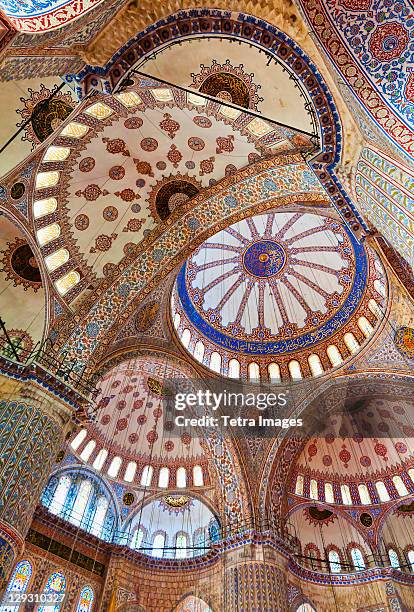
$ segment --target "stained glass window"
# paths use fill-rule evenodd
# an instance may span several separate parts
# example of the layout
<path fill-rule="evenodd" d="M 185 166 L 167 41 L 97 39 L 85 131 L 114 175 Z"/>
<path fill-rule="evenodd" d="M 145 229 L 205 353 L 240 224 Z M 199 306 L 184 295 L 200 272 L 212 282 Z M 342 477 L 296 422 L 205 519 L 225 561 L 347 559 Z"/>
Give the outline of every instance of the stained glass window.
<path fill-rule="evenodd" d="M 361 550 L 357 548 L 352 548 L 351 551 L 351 555 L 354 567 L 358 571 L 364 570 L 366 566 L 365 563 Z"/>
<path fill-rule="evenodd" d="M 411 568 L 411 572 L 414 572 L 414 550 L 409 550 L 411 551 L 408 551 L 407 557 Z"/>
<path fill-rule="evenodd" d="M 176 539 L 176 558 L 186 558 L 187 556 L 187 536 L 188 535 L 180 533 L 182 534 L 177 534 Z"/>
<path fill-rule="evenodd" d="M 68 476 L 64 475 L 60 477 L 59 482 L 56 488 L 51 501 L 49 508 L 50 512 L 56 514 L 60 514 L 65 504 L 66 498 L 71 485 L 71 480 Z"/>
<path fill-rule="evenodd" d="M 66 589 L 66 579 L 64 575 L 60 572 L 53 572 L 49 578 L 44 589 L 44 594 L 64 594 Z M 64 603 L 58 603 L 54 605 L 42 605 L 39 607 L 37 612 L 59 612 L 64 610 Z"/>
<path fill-rule="evenodd" d="M 329 565 L 330 563 L 330 569 L 332 573 L 340 573 L 341 571 L 341 566 L 339 554 L 335 551 L 331 550 L 328 555 Z"/>
<path fill-rule="evenodd" d="M 388 552 L 388 554 L 391 566 L 396 569 L 398 569 L 400 568 L 400 564 L 399 560 L 398 555 L 395 550 L 391 549 L 389 549 Z"/>
<path fill-rule="evenodd" d="M 105 496 L 102 495 L 98 497 L 95 511 L 90 531 L 94 536 L 100 537 L 102 533 L 105 517 L 108 509 L 109 503 Z"/>
<path fill-rule="evenodd" d="M 164 557 L 165 535 L 161 533 L 157 533 L 153 541 L 152 550 L 152 556 L 155 557 Z"/>
<path fill-rule="evenodd" d="M 94 598 L 94 593 L 92 588 L 86 585 L 82 590 L 80 594 L 79 601 L 75 612 L 90 612 L 92 609 Z"/>
<path fill-rule="evenodd" d="M 7 587 L 7 593 L 22 593 L 26 591 L 29 582 L 32 574 L 32 567 L 31 563 L 27 560 L 22 560 L 17 564 Z M 16 612 L 18 608 L 14 605 L 12 606 L 0 606 L 0 612 Z"/>

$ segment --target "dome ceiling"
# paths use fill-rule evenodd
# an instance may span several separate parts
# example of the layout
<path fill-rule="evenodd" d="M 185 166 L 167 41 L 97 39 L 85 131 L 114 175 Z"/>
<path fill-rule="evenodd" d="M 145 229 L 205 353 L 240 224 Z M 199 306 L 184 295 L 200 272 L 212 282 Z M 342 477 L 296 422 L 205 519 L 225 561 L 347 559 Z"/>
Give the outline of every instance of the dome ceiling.
<path fill-rule="evenodd" d="M 172 365 L 164 359 L 155 357 L 150 359 L 141 358 L 131 359 L 112 368 L 102 379 L 97 386 L 101 393 L 98 400 L 98 412 L 96 422 L 88 424 L 88 434 L 83 443 L 77 450 L 82 459 L 82 451 L 91 439 L 96 442 L 92 454 L 86 460 L 92 463 L 101 449 L 107 449 L 109 457 L 118 456 L 123 459 L 123 473 L 127 461 L 136 461 L 141 467 L 147 463 L 166 465 L 178 462 L 184 466 L 187 462 L 201 462 L 205 454 L 203 444 L 183 429 L 181 438 L 172 433 L 174 413 L 166 400 L 166 386 L 172 389 L 173 380 L 187 378 L 178 366 Z"/>
<path fill-rule="evenodd" d="M 360 309 L 364 296 L 376 294 L 368 279 L 382 276 L 364 248 L 339 221 L 319 214 L 299 212 L 278 212 L 259 215 L 239 222 L 220 232 L 203 243 L 179 272 L 175 288 L 173 309 L 180 317 L 179 330 L 188 325 L 193 333 L 193 345 L 198 337 L 224 350 L 247 355 L 282 355 L 311 347 L 335 334 L 350 323 L 350 319 Z"/>
<path fill-rule="evenodd" d="M 39 238 L 47 255 L 54 253 L 53 244 L 66 247 L 72 267 L 78 266 L 80 289 L 87 287 L 87 281 L 112 275 L 117 264 L 159 223 L 167 223 L 170 215 L 200 191 L 242 168 L 268 155 L 309 150 L 313 145 L 308 137 L 215 102 L 146 80 L 139 82 L 134 88 L 115 95 L 95 98 L 93 104 L 84 104 L 46 150 L 37 177 L 35 200 L 35 227 L 47 235 Z M 55 272 L 54 277 L 59 277 L 60 270 Z M 54 263 L 53 271 L 59 267 Z"/>

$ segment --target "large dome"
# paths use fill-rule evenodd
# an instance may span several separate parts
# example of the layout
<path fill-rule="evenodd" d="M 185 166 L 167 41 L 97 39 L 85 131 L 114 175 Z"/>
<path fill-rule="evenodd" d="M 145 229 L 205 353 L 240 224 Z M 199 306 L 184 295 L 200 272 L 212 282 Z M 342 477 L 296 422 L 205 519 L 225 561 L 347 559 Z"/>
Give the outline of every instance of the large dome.
<path fill-rule="evenodd" d="M 205 241 L 181 269 L 178 275 L 173 297 L 174 321 L 185 346 L 191 350 L 198 346 L 195 356 L 199 358 L 201 341 L 205 347 L 201 361 L 206 364 L 205 357 L 215 351 L 222 355 L 239 354 L 243 359 L 257 362 L 274 355 L 282 364 L 288 358 L 298 360 L 296 353 L 313 353 L 316 347 L 325 349 L 331 344 L 351 344 L 347 333 L 352 333 L 356 343 L 349 350 L 351 354 L 371 333 L 380 312 L 378 304 L 383 301 L 385 289 L 382 267 L 362 244 L 358 242 L 345 225 L 330 217 L 306 212 L 272 212 L 247 219 L 234 224 Z M 327 363 L 326 355 L 320 357 L 321 366 Z M 341 342 L 332 339 L 341 331 Z M 363 313 L 365 320 L 359 321 Z"/>

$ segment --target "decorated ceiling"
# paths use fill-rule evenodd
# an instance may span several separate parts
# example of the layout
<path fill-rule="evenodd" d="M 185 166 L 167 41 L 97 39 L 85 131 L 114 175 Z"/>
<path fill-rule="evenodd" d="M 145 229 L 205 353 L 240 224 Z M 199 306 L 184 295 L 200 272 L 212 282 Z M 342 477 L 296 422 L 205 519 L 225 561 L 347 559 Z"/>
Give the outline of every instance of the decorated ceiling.
<path fill-rule="evenodd" d="M 330 60 L 363 104 L 366 110 L 380 127 L 411 159 L 414 151 L 412 133 L 414 125 L 414 78 L 411 68 L 413 60 L 413 18 L 414 4 L 409 0 L 391 2 L 387 0 L 330 0 L 326 2 L 321 0 L 299 0 L 299 4 L 303 10 L 313 31 L 320 41 Z"/>
<path fill-rule="evenodd" d="M 303 212 L 272 212 L 264 215 L 254 216 L 232 225 L 210 238 L 199 247 L 178 274 L 172 304 L 176 327 L 182 340 L 191 332 L 191 350 L 194 351 L 197 340 L 202 342 L 211 350 L 219 350 L 229 355 L 252 360 L 264 358 L 267 363 L 274 359 L 283 363 L 299 354 L 301 363 L 305 363 L 311 352 L 318 353 L 327 368 L 326 346 L 339 342 L 342 347 L 347 332 L 355 332 L 358 328 L 356 321 L 367 313 L 374 326 L 377 319 L 368 306 L 369 300 L 384 301 L 377 288 L 385 282 L 382 269 L 372 253 L 363 248 L 340 222 L 327 216 Z"/>

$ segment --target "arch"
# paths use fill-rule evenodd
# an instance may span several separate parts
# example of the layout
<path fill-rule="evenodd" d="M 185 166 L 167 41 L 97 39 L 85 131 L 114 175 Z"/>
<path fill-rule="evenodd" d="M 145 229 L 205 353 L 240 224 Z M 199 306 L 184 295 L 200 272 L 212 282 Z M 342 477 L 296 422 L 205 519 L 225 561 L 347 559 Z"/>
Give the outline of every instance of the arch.
<path fill-rule="evenodd" d="M 148 487 L 151 486 L 152 479 L 153 473 L 153 467 L 149 465 L 145 465 L 143 469 L 141 476 L 140 484 L 144 487 Z"/>
<path fill-rule="evenodd" d="M 288 365 L 289 372 L 292 380 L 298 380 L 302 379 L 302 374 L 300 365 L 298 361 L 296 360 L 291 360 Z"/>
<path fill-rule="evenodd" d="M 43 590 L 44 594 L 58 594 L 63 596 L 66 590 L 66 579 L 63 573 L 59 571 L 52 573 L 49 577 Z M 42 605 L 38 607 L 37 612 L 59 612 L 62 607 L 59 605 L 49 606 L 51 605 Z"/>
<path fill-rule="evenodd" d="M 336 550 L 331 549 L 328 554 L 328 558 L 330 570 L 333 573 L 341 573 L 342 569 L 341 566 L 341 562 L 339 554 Z"/>
<path fill-rule="evenodd" d="M 180 532 L 176 534 L 175 541 L 175 557 L 178 559 L 186 558 L 188 555 L 188 550 L 189 540 L 188 535 L 184 532 Z"/>
<path fill-rule="evenodd" d="M 85 439 L 87 435 L 87 429 L 81 429 L 76 435 L 75 437 L 70 444 L 73 449 L 73 450 L 77 450 L 82 443 Z"/>
<path fill-rule="evenodd" d="M 80 457 L 83 461 L 88 462 L 89 459 L 96 446 L 96 441 L 94 440 L 89 440 L 82 451 L 80 455 Z"/>
<path fill-rule="evenodd" d="M 91 612 L 92 610 L 94 599 L 94 590 L 89 586 L 85 586 L 81 591 L 78 602 L 76 612 Z"/>
<path fill-rule="evenodd" d="M 252 382 L 256 382 L 260 381 L 260 370 L 259 365 L 255 362 L 250 362 L 248 365 L 248 376 L 250 381 Z"/>
<path fill-rule="evenodd" d="M 101 471 L 104 465 L 108 455 L 108 453 L 107 449 L 103 448 L 97 454 L 93 462 L 93 466 L 97 471 Z"/>
<path fill-rule="evenodd" d="M 162 467 L 159 472 L 158 485 L 158 487 L 163 488 L 168 488 L 169 484 L 169 468 L 167 467 Z"/>
<path fill-rule="evenodd" d="M 335 345 L 329 345 L 327 348 L 326 352 L 329 359 L 333 367 L 336 367 L 342 364 L 343 360 L 342 356 L 337 346 Z"/>
<path fill-rule="evenodd" d="M 193 468 L 193 482 L 194 486 L 202 486 L 204 485 L 203 472 L 202 467 L 196 464 Z"/>
<path fill-rule="evenodd" d="M 281 381 L 281 377 L 280 368 L 278 364 L 271 362 L 268 366 L 268 371 L 269 379 L 272 384 L 276 384 L 280 382 Z"/>
<path fill-rule="evenodd" d="M 234 359 L 230 359 L 228 369 L 228 377 L 236 379 L 240 378 L 240 363 L 237 359 L 233 358 Z"/>
<path fill-rule="evenodd" d="M 324 370 L 319 356 L 315 354 L 313 354 L 308 357 L 308 362 L 312 375 L 316 377 L 321 375 L 324 374 Z"/>
<path fill-rule="evenodd" d="M 174 612 L 212 612 L 211 608 L 201 599 L 193 595 L 189 595 L 179 602 L 177 606 L 174 610 Z"/>
<path fill-rule="evenodd" d="M 25 559 L 17 563 L 7 586 L 6 593 L 25 593 L 29 584 L 33 571 L 33 567 L 30 561 Z M 0 606 L 0 612 L 15 612 L 19 607 L 3 605 L 5 606 Z"/>
<path fill-rule="evenodd" d="M 356 353 L 359 349 L 360 348 L 359 344 L 354 335 L 352 332 L 349 332 L 344 335 L 343 339 L 346 346 L 351 354 L 352 354 Z"/>
<path fill-rule="evenodd" d="M 221 373 L 221 366 L 222 360 L 221 355 L 216 351 L 214 351 L 211 353 L 209 366 L 211 370 L 219 374 Z"/>
<path fill-rule="evenodd" d="M 177 470 L 176 479 L 176 484 L 177 488 L 186 488 L 187 484 L 187 473 L 185 467 L 180 466 Z"/>
<path fill-rule="evenodd" d="M 93 489 L 91 480 L 86 479 L 81 482 L 79 487 L 68 519 L 71 523 L 75 525 L 80 526 L 84 519 L 86 515 L 86 511 L 91 499 Z"/>
<path fill-rule="evenodd" d="M 368 488 L 365 484 L 359 484 L 358 486 L 358 490 L 360 498 L 361 504 L 368 505 L 372 504 L 371 499 L 368 489 Z"/>
<path fill-rule="evenodd" d="M 316 612 L 316 610 L 311 604 L 307 603 L 302 603 L 304 604 L 300 604 L 298 608 L 297 607 L 296 612 Z"/>
<path fill-rule="evenodd" d="M 122 458 L 118 456 L 115 456 L 112 460 L 112 461 L 107 471 L 108 476 L 112 478 L 116 478 L 117 477 L 123 462 Z"/>
<path fill-rule="evenodd" d="M 360 571 L 365 569 L 366 565 L 362 551 L 357 547 L 352 547 L 350 551 L 352 562 L 356 571 Z"/>
<path fill-rule="evenodd" d="M 60 477 L 58 483 L 49 505 L 49 511 L 54 514 L 59 515 L 64 507 L 68 492 L 72 483 L 71 477 L 65 474 Z"/>
<path fill-rule="evenodd" d="M 166 539 L 165 533 L 163 532 L 159 532 L 154 535 L 154 536 L 152 544 L 152 548 L 151 553 L 153 557 L 163 557 L 164 555 L 164 550 Z"/>

